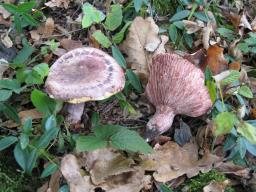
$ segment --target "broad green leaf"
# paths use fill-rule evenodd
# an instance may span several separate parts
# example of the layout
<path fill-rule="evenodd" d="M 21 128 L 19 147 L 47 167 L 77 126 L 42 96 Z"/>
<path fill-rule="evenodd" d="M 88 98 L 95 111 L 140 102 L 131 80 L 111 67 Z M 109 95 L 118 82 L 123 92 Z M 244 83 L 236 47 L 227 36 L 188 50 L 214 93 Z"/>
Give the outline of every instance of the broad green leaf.
<path fill-rule="evenodd" d="M 137 13 L 138 12 L 139 12 L 143 4 L 143 3 L 147 3 L 149 1 L 147 0 L 134 0 L 134 7 Z"/>
<path fill-rule="evenodd" d="M 112 38 L 113 42 L 117 44 L 121 43 L 123 41 L 125 33 L 128 28 L 132 22 L 127 22 L 121 30 L 121 31 L 115 34 Z"/>
<path fill-rule="evenodd" d="M 16 109 L 10 105 L 6 103 L 3 103 L 2 106 L 4 114 L 9 118 L 13 120 L 17 123 L 19 124 L 20 123 L 20 119 L 19 117 Z"/>
<path fill-rule="evenodd" d="M 43 83 L 43 79 L 37 72 L 32 70 L 33 71 L 29 71 L 26 75 L 25 80 L 26 84 L 31 84 L 29 85 L 36 84 L 41 84 Z"/>
<path fill-rule="evenodd" d="M 116 46 L 112 45 L 111 47 L 112 51 L 112 54 L 115 59 L 122 68 L 126 69 L 126 62 L 122 54 Z"/>
<path fill-rule="evenodd" d="M 19 15 L 14 15 L 14 22 L 16 30 L 20 33 L 22 32 L 22 20 Z"/>
<path fill-rule="evenodd" d="M 94 23 L 98 23 L 104 20 L 105 19 L 105 15 L 100 11 L 98 10 L 89 3 L 85 3 L 82 8 L 84 15 L 82 19 L 82 26 L 83 28 L 87 28 L 91 26 Z"/>
<path fill-rule="evenodd" d="M 100 125 L 95 127 L 91 130 L 94 132 L 95 136 L 103 140 L 107 140 L 113 135 L 121 130 L 126 129 L 126 128 L 119 125 Z"/>
<path fill-rule="evenodd" d="M 22 150 L 20 145 L 18 142 L 15 147 L 13 153 L 14 151 L 14 156 L 16 161 L 23 170 L 26 171 L 27 169 L 26 170 L 27 165 L 26 167 L 27 157 L 28 155 L 27 150 Z"/>
<path fill-rule="evenodd" d="M 0 89 L 8 89 L 13 91 L 19 94 L 21 90 L 20 83 L 15 79 L 2 79 L 4 80 L 0 80 Z"/>
<path fill-rule="evenodd" d="M 196 12 L 192 15 L 194 16 L 198 19 L 205 22 L 208 22 L 210 20 L 206 17 L 208 16 L 203 12 Z"/>
<path fill-rule="evenodd" d="M 49 176 L 53 173 L 58 170 L 58 165 L 54 163 L 50 163 L 43 171 L 40 177 L 40 178 L 44 178 Z"/>
<path fill-rule="evenodd" d="M 135 152 L 140 152 L 145 154 L 150 153 L 153 151 L 149 144 L 135 131 L 133 131 L 126 129 L 122 129 L 122 130 L 118 132 L 111 137 L 111 145 L 116 148 L 124 150 L 129 150 Z"/>
<path fill-rule="evenodd" d="M 240 76 L 240 72 L 239 71 L 231 70 L 229 76 L 222 80 L 221 83 L 223 85 L 227 85 L 232 83 L 238 80 L 239 80 Z"/>
<path fill-rule="evenodd" d="M 238 43 L 237 46 L 238 50 L 239 48 L 243 53 L 247 53 L 251 50 L 250 49 L 247 43 Z"/>
<path fill-rule="evenodd" d="M 255 145 L 251 144 L 248 140 L 244 138 L 244 142 L 246 146 L 247 151 L 251 153 L 252 155 L 256 156 L 256 143 Z"/>
<path fill-rule="evenodd" d="M 11 136 L 5 136 L 4 138 L 0 140 L 0 151 L 1 151 L 7 148 L 14 143 L 18 141 L 17 137 Z"/>
<path fill-rule="evenodd" d="M 231 133 L 230 132 L 234 126 L 237 120 L 236 116 L 233 113 L 229 112 L 221 112 L 223 113 L 219 113 L 214 120 L 214 121 L 216 128 L 214 131 L 214 135 L 217 136 L 223 135 L 229 133 Z"/>
<path fill-rule="evenodd" d="M 24 12 L 22 13 L 27 12 L 31 12 L 33 7 L 37 6 L 36 5 L 36 2 L 32 1 L 24 3 L 22 3 L 17 6 L 17 11 L 20 12 Z"/>
<path fill-rule="evenodd" d="M 47 76 L 49 72 L 49 68 L 48 64 L 44 63 L 40 63 L 42 64 L 39 64 L 33 67 L 33 70 L 37 72 L 41 77 L 42 78 L 46 77 Z"/>
<path fill-rule="evenodd" d="M 31 174 L 33 169 L 35 166 L 36 162 L 38 158 L 38 154 L 37 149 L 33 149 L 28 155 L 27 157 L 26 166 L 26 172 L 30 174 Z"/>
<path fill-rule="evenodd" d="M 50 114 L 54 111 L 56 104 L 54 100 L 50 98 L 44 93 L 39 90 L 35 89 L 31 92 L 31 100 L 33 104 L 39 112 L 41 112 L 45 114 Z"/>
<path fill-rule="evenodd" d="M 77 140 L 76 141 L 76 148 L 78 152 L 89 151 L 91 151 L 102 148 L 107 147 L 107 141 L 105 141 L 100 138 L 93 136 L 79 136 Z"/>
<path fill-rule="evenodd" d="M 238 145 L 239 152 L 241 159 L 244 159 L 246 152 L 246 146 L 244 142 L 244 140 L 241 136 L 239 139 L 238 137 L 237 143 L 237 147 Z"/>
<path fill-rule="evenodd" d="M 30 117 L 28 117 L 25 121 L 22 127 L 22 132 L 28 134 L 32 131 L 32 118 Z"/>
<path fill-rule="evenodd" d="M 181 20 L 189 16 L 190 12 L 189 10 L 184 10 L 180 11 L 173 15 L 169 21 L 172 22 L 176 21 Z"/>
<path fill-rule="evenodd" d="M 26 21 L 27 24 L 33 26 L 37 26 L 39 24 L 36 19 L 32 18 L 34 17 L 29 14 L 25 13 L 23 13 L 22 16 L 23 20 Z"/>
<path fill-rule="evenodd" d="M 112 43 L 110 41 L 107 36 L 104 35 L 100 30 L 96 30 L 92 35 L 97 41 L 99 43 L 103 46 L 103 47 L 108 48 L 110 47 Z"/>
<path fill-rule="evenodd" d="M 19 63 L 17 64 L 23 63 L 27 60 L 34 51 L 35 49 L 31 46 L 29 44 L 27 41 L 28 40 L 23 40 L 23 47 L 18 53 L 16 57 L 14 58 L 13 63 Z"/>
<path fill-rule="evenodd" d="M 45 131 L 49 131 L 53 128 L 56 128 L 57 127 L 57 123 L 55 115 L 50 115 L 52 116 L 49 116 L 46 120 L 44 125 Z"/>
<path fill-rule="evenodd" d="M 253 94 L 251 90 L 248 86 L 242 85 L 244 86 L 242 86 L 238 89 L 238 93 L 243 96 L 249 98 L 253 98 Z"/>
<path fill-rule="evenodd" d="M 120 5 L 119 4 L 115 4 L 111 6 L 111 9 L 109 13 L 108 13 L 104 24 L 105 24 L 106 29 L 111 30 L 109 31 L 114 31 L 116 29 L 121 25 L 123 17 L 122 13 L 122 9 Z"/>
<path fill-rule="evenodd" d="M 184 27 L 184 23 L 181 21 L 175 21 L 177 22 L 173 22 L 173 23 L 178 29 L 182 30 L 186 27 Z"/>
<path fill-rule="evenodd" d="M 35 142 L 35 146 L 38 148 L 44 149 L 45 148 L 49 145 L 52 140 L 56 138 L 59 131 L 59 129 L 57 128 L 52 128 L 48 131 L 44 132 L 43 136 L 42 134 L 41 136 L 38 140 L 38 141 Z"/>
<path fill-rule="evenodd" d="M 217 31 L 220 35 L 230 40 L 234 39 L 234 31 L 226 28 L 218 28 Z"/>
<path fill-rule="evenodd" d="M 0 102 L 2 102 L 7 100 L 11 97 L 12 93 L 12 91 L 8 90 L 0 90 Z"/>
<path fill-rule="evenodd" d="M 138 77 L 131 69 L 128 69 L 127 68 L 126 73 L 127 78 L 136 91 L 139 91 L 137 92 L 142 93 L 142 86 Z"/>
<path fill-rule="evenodd" d="M 189 48 L 192 48 L 193 44 L 193 42 L 192 35 L 190 34 L 184 33 L 184 39 Z"/>
<path fill-rule="evenodd" d="M 250 143 L 255 144 L 256 144 L 256 127 L 248 123 L 244 122 L 240 122 L 237 126 L 237 129 L 238 133 L 239 133 L 247 139 Z"/>
<path fill-rule="evenodd" d="M 172 42 L 175 43 L 177 39 L 178 34 L 176 26 L 173 24 L 171 24 L 169 28 L 169 32 L 168 30 L 169 34 L 169 36 Z"/>
<path fill-rule="evenodd" d="M 20 145 L 22 150 L 23 150 L 28 146 L 29 142 L 29 136 L 26 134 L 21 134 L 19 140 L 20 138 Z"/>

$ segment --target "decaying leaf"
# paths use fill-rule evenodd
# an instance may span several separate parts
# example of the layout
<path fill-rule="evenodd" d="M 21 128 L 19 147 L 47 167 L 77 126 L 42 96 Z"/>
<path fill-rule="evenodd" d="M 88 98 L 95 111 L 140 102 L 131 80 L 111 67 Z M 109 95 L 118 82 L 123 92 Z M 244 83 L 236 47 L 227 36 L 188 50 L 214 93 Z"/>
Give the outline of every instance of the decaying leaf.
<path fill-rule="evenodd" d="M 223 51 L 224 49 L 220 47 L 216 44 L 211 46 L 210 46 L 207 51 L 207 54 L 206 59 L 203 65 L 202 64 L 202 68 L 204 71 L 207 66 L 210 68 L 214 75 L 218 74 L 223 71 L 227 69 L 228 69 L 228 64 L 223 54 Z"/>
<path fill-rule="evenodd" d="M 225 180 L 222 182 L 212 181 L 212 182 L 203 188 L 203 192 L 224 192 L 229 183 L 229 180 Z"/>
<path fill-rule="evenodd" d="M 182 21 L 186 29 L 186 31 L 188 34 L 192 34 L 200 30 L 205 27 L 204 23 L 202 21 L 198 20 L 195 22 L 196 21 L 184 20 Z"/>
<path fill-rule="evenodd" d="M 128 35 L 126 39 L 123 43 L 121 48 L 127 55 L 127 62 L 135 72 L 141 78 L 144 83 L 147 82 L 148 74 L 148 67 L 151 63 L 152 52 L 153 54 L 161 44 L 161 40 L 158 35 L 159 31 L 158 27 L 155 23 L 153 19 L 154 18 L 149 17 L 145 19 L 141 17 L 136 17 L 130 26 Z"/>
<path fill-rule="evenodd" d="M 198 148 L 196 144 L 192 143 L 187 144 L 183 147 L 181 147 L 174 142 L 168 142 L 162 146 L 158 147 L 153 154 L 151 154 L 146 158 L 147 166 L 145 166 L 146 171 L 147 170 L 155 171 L 153 175 L 155 180 L 161 182 L 166 182 L 179 177 L 186 174 L 188 178 L 195 176 L 200 172 L 207 172 L 211 170 L 214 164 L 222 159 L 212 154 L 206 154 L 202 159 L 198 159 Z M 148 162 L 147 161 L 151 161 L 151 163 Z"/>
<path fill-rule="evenodd" d="M 209 43 L 211 35 L 214 31 L 213 32 L 213 27 L 211 22 L 209 22 L 206 27 L 203 28 L 202 35 L 202 40 L 203 46 L 207 51 L 209 47 Z"/>
<path fill-rule="evenodd" d="M 47 6 L 52 8 L 53 7 L 63 7 L 67 9 L 69 4 L 72 0 L 51 0 L 46 3 L 44 4 Z"/>
<path fill-rule="evenodd" d="M 60 43 L 61 46 L 68 51 L 73 50 L 71 49 L 79 48 L 83 47 L 83 45 L 81 41 L 72 40 L 70 39 L 65 38 L 61 40 Z"/>
<path fill-rule="evenodd" d="M 139 167 L 133 167 L 134 161 L 131 159 L 124 157 L 123 155 L 112 149 L 100 149 L 92 152 L 88 152 L 83 154 L 81 158 L 77 158 L 73 155 L 69 154 L 65 156 L 62 160 L 61 167 L 61 171 L 68 183 L 70 187 L 70 192 L 85 192 L 83 191 L 94 192 L 95 188 L 100 188 L 106 191 L 111 192 L 118 192 L 122 191 L 127 192 L 139 192 L 143 188 L 149 184 L 151 177 L 144 175 L 145 171 Z M 90 176 L 86 175 L 81 168 L 82 166 L 85 167 L 86 171 L 90 173 Z"/>

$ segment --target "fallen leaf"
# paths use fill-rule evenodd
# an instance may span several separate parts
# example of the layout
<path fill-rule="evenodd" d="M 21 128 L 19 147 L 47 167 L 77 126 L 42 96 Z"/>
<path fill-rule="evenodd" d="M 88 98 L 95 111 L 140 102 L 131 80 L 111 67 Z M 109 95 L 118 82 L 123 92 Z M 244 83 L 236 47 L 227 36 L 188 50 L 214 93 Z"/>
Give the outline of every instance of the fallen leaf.
<path fill-rule="evenodd" d="M 60 43 L 61 46 L 68 51 L 72 50 L 72 49 L 84 47 L 81 41 L 72 40 L 70 39 L 65 38 L 61 40 Z"/>
<path fill-rule="evenodd" d="M 3 33 L 1 36 L 1 41 L 4 45 L 6 48 L 11 48 L 13 45 L 13 43 L 8 34 L 9 33 Z"/>
<path fill-rule="evenodd" d="M 52 35 L 54 31 L 55 26 L 54 25 L 54 20 L 50 17 L 48 18 L 47 18 L 46 22 L 44 24 L 44 28 L 43 33 L 42 33 L 44 37 L 48 37 Z"/>
<path fill-rule="evenodd" d="M 240 62 L 236 61 L 233 61 L 233 62 L 229 64 L 229 69 L 231 70 L 235 70 L 240 71 L 241 67 L 241 66 Z"/>
<path fill-rule="evenodd" d="M 213 32 L 213 27 L 211 23 L 212 22 L 209 22 L 206 27 L 203 28 L 202 33 L 202 40 L 203 46 L 207 51 L 209 47 L 210 38 L 212 34 L 214 31 Z"/>
<path fill-rule="evenodd" d="M 154 18 L 149 17 L 145 19 L 141 17 L 136 17 L 132 23 L 129 29 L 129 32 L 125 40 L 121 46 L 121 48 L 127 55 L 127 63 L 131 66 L 131 70 L 132 68 L 136 74 L 138 74 L 142 81 L 145 83 L 147 82 L 148 74 L 149 74 L 148 67 L 151 63 L 152 55 L 157 49 L 160 45 L 161 44 L 161 40 L 158 35 L 159 31 L 158 27 L 155 23 L 153 19 Z"/>
<path fill-rule="evenodd" d="M 187 144 L 183 147 L 178 146 L 175 142 L 168 142 L 162 146 L 155 148 L 155 152 L 149 155 L 144 159 L 152 163 L 146 163 L 151 166 L 146 167 L 144 163 L 144 167 L 146 170 L 155 171 L 153 175 L 154 179 L 159 182 L 166 182 L 177 178 L 183 175 L 187 175 L 188 178 L 195 176 L 200 172 L 207 172 L 211 170 L 213 166 L 213 163 L 220 161 L 220 158 L 214 155 L 210 154 L 205 154 L 202 159 L 198 159 L 198 148 L 196 144 L 192 143 Z"/>
<path fill-rule="evenodd" d="M 228 64 L 223 54 L 224 49 L 220 47 L 217 44 L 210 46 L 207 51 L 207 55 L 204 64 L 202 66 L 203 72 L 207 66 L 210 68 L 214 75 L 218 74 L 223 71 L 227 69 L 228 69 Z"/>
<path fill-rule="evenodd" d="M 63 7 L 67 9 L 69 4 L 72 0 L 51 0 L 46 3 L 44 4 L 47 6 L 52 8 L 53 7 L 61 7 L 59 8 Z"/>
<path fill-rule="evenodd" d="M 210 182 L 208 185 L 203 188 L 203 192 L 224 192 L 229 183 L 230 183 L 229 180 L 224 180 L 223 182 L 219 182 L 215 181 Z"/>
<path fill-rule="evenodd" d="M 192 63 L 200 68 L 202 68 L 200 67 L 204 64 L 206 57 L 206 53 L 205 49 L 201 48 L 203 49 L 200 49 L 194 53 L 190 54 L 186 53 L 184 53 L 183 57 Z"/>
<path fill-rule="evenodd" d="M 49 191 L 50 192 L 58 192 L 59 190 L 60 184 L 61 174 L 59 170 L 55 172 L 51 175 L 49 183 L 49 186 L 47 192 Z"/>
<path fill-rule="evenodd" d="M 187 34 L 192 34 L 200 30 L 205 27 L 204 23 L 201 21 L 198 20 L 195 22 L 196 21 L 184 20 L 182 21 L 185 27 Z"/>
<path fill-rule="evenodd" d="M 32 30 L 29 32 L 31 37 L 34 41 L 39 41 L 41 37 L 39 33 L 38 34 L 38 30 Z"/>

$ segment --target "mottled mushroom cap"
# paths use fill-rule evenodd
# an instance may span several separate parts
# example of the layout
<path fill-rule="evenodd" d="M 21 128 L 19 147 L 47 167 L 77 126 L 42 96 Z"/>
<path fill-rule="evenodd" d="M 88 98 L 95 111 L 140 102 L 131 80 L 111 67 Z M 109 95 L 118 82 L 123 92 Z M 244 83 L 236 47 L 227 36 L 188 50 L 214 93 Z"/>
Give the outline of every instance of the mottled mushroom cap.
<path fill-rule="evenodd" d="M 87 47 L 85 48 L 78 48 L 68 52 L 62 56 L 51 66 L 50 71 L 45 84 L 46 90 L 50 97 L 57 99 L 66 101 L 72 103 L 79 103 L 88 101 L 101 100 L 107 98 L 112 95 L 120 91 L 124 88 L 125 80 L 124 72 L 117 62 L 110 56 L 104 52 L 95 48 Z"/>

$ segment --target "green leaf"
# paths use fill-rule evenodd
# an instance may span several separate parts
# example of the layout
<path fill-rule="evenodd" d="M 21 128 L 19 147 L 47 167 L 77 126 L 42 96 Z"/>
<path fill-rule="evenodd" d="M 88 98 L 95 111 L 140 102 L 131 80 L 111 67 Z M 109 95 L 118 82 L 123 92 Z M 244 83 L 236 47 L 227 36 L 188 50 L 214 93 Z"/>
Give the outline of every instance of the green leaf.
<path fill-rule="evenodd" d="M 12 4 L 4 3 L 0 3 L 0 5 L 2 5 L 4 9 L 6 9 L 9 13 L 13 14 L 17 14 L 18 12 L 18 10 L 17 6 L 16 6 Z"/>
<path fill-rule="evenodd" d="M 239 152 L 241 159 L 244 159 L 246 152 L 247 148 L 246 150 L 246 146 L 243 138 L 241 136 L 239 139 L 238 137 L 237 143 L 237 147 L 238 145 Z"/>
<path fill-rule="evenodd" d="M 33 118 L 30 117 L 26 118 L 26 119 L 22 127 L 22 132 L 28 134 L 32 131 L 32 119 Z"/>
<path fill-rule="evenodd" d="M 26 167 L 27 157 L 28 153 L 27 155 L 27 150 L 22 150 L 20 145 L 18 142 L 15 147 L 13 153 L 14 151 L 14 156 L 16 161 L 23 170 L 26 171 Z"/>
<path fill-rule="evenodd" d="M 41 77 L 42 78 L 46 77 L 47 76 L 49 72 L 49 68 L 48 64 L 44 63 L 40 63 L 42 64 L 39 64 L 33 67 L 33 70 L 37 72 Z"/>
<path fill-rule="evenodd" d="M 135 152 L 140 152 L 145 154 L 150 153 L 153 151 L 149 144 L 135 131 L 133 131 L 126 129 L 122 129 L 122 130 L 118 132 L 111 137 L 111 145 L 116 148 L 124 150 L 129 150 Z"/>
<path fill-rule="evenodd" d="M 105 24 L 106 29 L 111 30 L 109 31 L 114 31 L 116 29 L 121 25 L 123 17 L 122 13 L 122 9 L 120 5 L 119 4 L 115 4 L 111 6 L 111 9 L 109 13 L 108 13 L 104 24 Z"/>
<path fill-rule="evenodd" d="M 105 15 L 100 11 L 98 10 L 89 3 L 85 3 L 82 8 L 84 15 L 82 19 L 82 26 L 83 28 L 87 28 L 91 26 L 94 23 L 98 23 L 104 20 L 105 19 Z"/>
<path fill-rule="evenodd" d="M 239 71 L 231 70 L 230 73 L 230 75 L 221 81 L 222 86 L 223 85 L 227 85 L 239 80 L 240 76 L 240 72 Z"/>
<path fill-rule="evenodd" d="M 37 6 L 36 5 L 36 2 L 32 1 L 24 3 L 22 3 L 17 6 L 17 11 L 21 13 L 27 12 L 31 12 L 33 7 Z"/>
<path fill-rule="evenodd" d="M 50 114 L 54 111 L 56 104 L 54 100 L 50 98 L 44 93 L 39 90 L 35 89 L 31 92 L 31 100 L 33 104 L 39 112 L 41 112 L 48 115 L 49 114 Z"/>
<path fill-rule="evenodd" d="M 11 145 L 18 141 L 17 137 L 11 136 L 5 136 L 4 138 L 0 140 L 0 151 L 1 151 L 7 148 Z"/>
<path fill-rule="evenodd" d="M 143 4 L 143 3 L 147 3 L 149 1 L 147 0 L 134 0 L 134 7 L 137 13 L 138 12 L 139 12 Z"/>
<path fill-rule="evenodd" d="M 0 103 L 2 101 L 6 101 L 7 100 L 11 97 L 12 93 L 12 91 L 8 90 L 0 90 Z"/>
<path fill-rule="evenodd" d="M 91 119 L 92 127 L 97 126 L 99 125 L 100 121 L 100 117 L 99 113 L 95 112 L 93 112 Z"/>
<path fill-rule="evenodd" d="M 58 170 L 58 165 L 54 163 L 50 163 L 43 171 L 40 177 L 40 178 L 44 178 L 49 176 L 53 173 Z"/>
<path fill-rule="evenodd" d="M 234 37 L 234 31 L 226 28 L 218 28 L 217 31 L 220 35 L 228 39 L 232 40 Z"/>
<path fill-rule="evenodd" d="M 124 129 L 126 129 L 125 127 L 118 125 L 101 125 L 94 127 L 92 130 L 97 138 L 99 138 L 103 140 L 110 140 L 108 139 L 116 133 Z"/>
<path fill-rule="evenodd" d="M 127 78 L 136 91 L 139 91 L 137 92 L 142 93 L 142 86 L 138 77 L 131 69 L 128 69 L 127 68 L 126 73 Z"/>
<path fill-rule="evenodd" d="M 172 42 L 175 43 L 177 39 L 178 33 L 176 26 L 173 24 L 171 24 L 169 28 L 169 36 Z"/>
<path fill-rule="evenodd" d="M 230 132 L 234 126 L 237 120 L 236 116 L 233 113 L 229 112 L 221 112 L 223 113 L 219 113 L 214 120 L 215 126 L 216 124 L 216 129 L 214 131 L 214 135 L 217 136 L 223 135 L 229 133 L 231 133 Z"/>
<path fill-rule="evenodd" d="M 22 150 L 23 150 L 28 146 L 29 142 L 29 136 L 26 134 L 21 134 L 20 137 L 20 145 Z"/>
<path fill-rule="evenodd" d="M 250 49 L 247 43 L 238 43 L 237 46 L 238 50 L 239 48 L 243 53 L 247 53 L 251 50 Z"/>
<path fill-rule="evenodd" d="M 256 144 L 256 127 L 248 123 L 244 122 L 240 122 L 237 126 L 237 130 L 239 134 L 240 133 L 243 136 L 252 144 Z"/>
<path fill-rule="evenodd" d="M 64 185 L 62 186 L 61 186 L 58 192 L 71 192 L 69 190 L 69 186 L 68 185 Z"/>
<path fill-rule="evenodd" d="M 122 54 L 119 50 L 114 44 L 112 47 L 111 45 L 112 53 L 112 54 L 115 59 L 122 68 L 126 69 L 126 62 Z"/>
<path fill-rule="evenodd" d="M 46 131 L 50 131 L 52 128 L 56 128 L 57 127 L 57 123 L 55 115 L 52 115 L 48 117 L 45 122 L 44 127 Z"/>
<path fill-rule="evenodd" d="M 8 89 L 13 91 L 19 94 L 21 90 L 20 83 L 15 79 L 2 79 L 4 80 L 0 80 L 0 89 Z"/>
<path fill-rule="evenodd" d="M 184 10 L 180 11 L 173 15 L 169 21 L 172 22 L 176 21 L 181 20 L 189 16 L 190 12 L 189 10 Z"/>
<path fill-rule="evenodd" d="M 163 184 L 160 185 L 160 189 L 161 191 L 159 192 L 172 192 L 174 191 L 170 189 L 167 185 Z"/>
<path fill-rule="evenodd" d="M 184 39 L 189 48 L 192 48 L 193 44 L 193 39 L 191 34 L 184 33 Z"/>
<path fill-rule="evenodd" d="M 33 26 L 37 26 L 38 24 L 37 20 L 34 19 L 30 14 L 24 13 L 22 15 L 23 20 L 26 21 L 27 24 Z"/>
<path fill-rule="evenodd" d="M 217 89 L 214 81 L 207 80 L 206 83 L 206 85 L 208 89 L 212 103 L 214 103 L 217 98 L 217 92 L 216 91 Z"/>
<path fill-rule="evenodd" d="M 107 147 L 107 141 L 105 141 L 100 138 L 93 136 L 79 136 L 77 140 L 76 141 L 76 148 L 78 152 L 89 151 L 91 151 L 102 148 Z"/>
<path fill-rule="evenodd" d="M 30 174 L 31 174 L 33 169 L 35 166 L 36 162 L 38 158 L 38 154 L 37 149 L 33 149 L 28 155 L 27 157 L 26 166 L 26 172 Z"/>
<path fill-rule="evenodd" d="M 34 51 L 35 49 L 32 47 L 31 47 L 27 41 L 28 40 L 23 40 L 23 47 L 18 53 L 16 57 L 14 58 L 13 63 L 18 63 L 16 64 L 23 63 L 30 57 L 30 56 Z"/>
<path fill-rule="evenodd" d="M 13 120 L 17 123 L 19 124 L 20 123 L 20 119 L 17 112 L 15 108 L 10 105 L 6 103 L 3 103 L 2 106 L 4 114 L 9 118 Z"/>
<path fill-rule="evenodd" d="M 110 47 L 112 43 L 110 41 L 107 36 L 104 35 L 100 30 L 96 30 L 92 35 L 97 41 L 99 43 L 103 46 L 103 47 L 108 48 Z"/>
<path fill-rule="evenodd" d="M 249 98 L 253 98 L 253 94 L 251 90 L 248 86 L 242 85 L 244 86 L 242 86 L 238 89 L 238 93 L 243 96 Z"/>
<path fill-rule="evenodd" d="M 131 24 L 133 22 L 128 21 L 130 22 L 127 22 L 121 30 L 121 31 L 115 34 L 112 38 L 113 42 L 117 44 L 121 43 L 123 41 L 125 33 L 128 28 Z"/>
<path fill-rule="evenodd" d="M 52 140 L 56 138 L 59 131 L 59 129 L 57 128 L 52 128 L 48 131 L 44 132 L 44 134 L 35 142 L 35 146 L 38 148 L 44 149 L 45 148 L 49 145 Z"/>
<path fill-rule="evenodd" d="M 208 22 L 210 20 L 206 17 L 208 16 L 203 12 L 196 12 L 192 15 L 194 16 L 198 19 L 205 22 Z"/>

